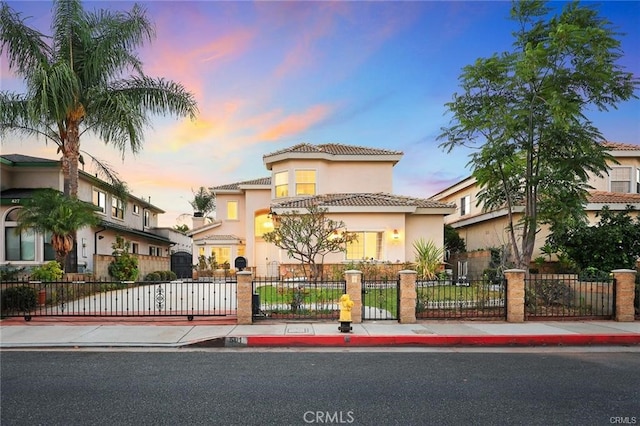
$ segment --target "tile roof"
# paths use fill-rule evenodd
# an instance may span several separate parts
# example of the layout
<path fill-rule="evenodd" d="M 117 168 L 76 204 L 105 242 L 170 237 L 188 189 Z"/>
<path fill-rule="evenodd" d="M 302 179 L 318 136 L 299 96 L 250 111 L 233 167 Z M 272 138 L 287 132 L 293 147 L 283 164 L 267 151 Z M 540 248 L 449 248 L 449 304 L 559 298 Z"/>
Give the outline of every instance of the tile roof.
<path fill-rule="evenodd" d="M 208 188 L 213 191 L 218 190 L 239 190 L 240 186 L 247 185 L 264 185 L 268 186 L 271 185 L 271 177 L 262 177 L 264 178 L 259 178 L 251 180 L 244 181 L 227 184 L 212 187 Z"/>
<path fill-rule="evenodd" d="M 612 141 L 607 141 L 603 143 L 603 147 L 604 146 L 610 150 L 622 151 L 626 151 L 630 150 L 635 151 L 640 151 L 640 145 L 623 143 L 611 142 Z"/>
<path fill-rule="evenodd" d="M 437 208 L 453 208 L 454 204 L 448 204 L 428 199 L 416 198 L 396 195 L 385 193 L 338 193 L 336 194 L 329 194 L 300 198 L 292 198 L 273 203 L 271 207 L 280 208 L 307 208 L 314 205 L 318 205 L 324 207 L 347 206 L 351 207 L 358 206 L 379 207 L 383 206 L 398 207 Z"/>
<path fill-rule="evenodd" d="M 591 191 L 588 196 L 587 199 L 589 203 L 608 204 L 631 204 L 640 203 L 640 194 L 628 193 L 620 193 L 601 191 Z"/>
<path fill-rule="evenodd" d="M 349 145 L 333 143 L 315 145 L 306 143 L 301 143 L 294 146 L 264 155 L 263 158 L 287 153 L 323 153 L 331 155 L 402 155 L 402 151 L 395 151 L 375 148 Z"/>

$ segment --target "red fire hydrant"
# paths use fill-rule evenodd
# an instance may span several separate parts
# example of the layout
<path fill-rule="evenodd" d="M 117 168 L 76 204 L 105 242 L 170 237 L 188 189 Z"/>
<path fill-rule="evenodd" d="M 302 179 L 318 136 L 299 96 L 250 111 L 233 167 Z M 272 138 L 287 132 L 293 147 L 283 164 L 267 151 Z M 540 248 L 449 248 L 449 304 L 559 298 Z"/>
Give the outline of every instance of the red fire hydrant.
<path fill-rule="evenodd" d="M 348 294 L 343 294 L 340 298 L 340 315 L 339 319 L 340 323 L 339 331 L 343 333 L 347 333 L 352 331 L 351 322 L 352 322 L 351 311 L 354 305 L 354 303 L 350 298 Z"/>

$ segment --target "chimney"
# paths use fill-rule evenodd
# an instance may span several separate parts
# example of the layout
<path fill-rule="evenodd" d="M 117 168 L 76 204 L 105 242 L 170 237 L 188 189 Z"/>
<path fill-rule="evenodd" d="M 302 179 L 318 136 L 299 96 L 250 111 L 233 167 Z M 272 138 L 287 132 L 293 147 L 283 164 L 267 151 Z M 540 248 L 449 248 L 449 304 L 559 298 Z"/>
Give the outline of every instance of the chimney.
<path fill-rule="evenodd" d="M 192 225 L 193 223 L 192 229 L 196 229 L 205 225 L 205 219 L 204 215 L 200 212 L 196 212 L 192 218 Z"/>

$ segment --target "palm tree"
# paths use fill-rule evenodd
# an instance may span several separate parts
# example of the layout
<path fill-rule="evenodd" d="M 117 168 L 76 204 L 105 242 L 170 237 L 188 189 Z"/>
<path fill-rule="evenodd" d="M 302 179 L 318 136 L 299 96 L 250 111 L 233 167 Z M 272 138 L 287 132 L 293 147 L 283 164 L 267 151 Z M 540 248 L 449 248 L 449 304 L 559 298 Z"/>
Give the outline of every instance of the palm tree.
<path fill-rule="evenodd" d="M 62 157 L 64 193 L 76 199 L 78 188 L 78 164 L 80 156 L 80 136 L 87 132 L 92 132 L 105 142 L 119 149 L 123 156 L 128 148 L 135 154 L 142 148 L 143 128 L 149 124 L 149 114 L 170 114 L 195 118 L 197 107 L 194 97 L 179 84 L 159 78 L 151 78 L 143 73 L 142 64 L 134 50 L 154 37 L 154 26 L 145 15 L 145 10 L 136 5 L 127 13 L 102 10 L 92 13 L 84 10 L 79 0 L 56 0 L 53 7 L 52 36 L 47 36 L 27 26 L 24 19 L 4 2 L 0 8 L 0 53 L 6 53 L 9 69 L 23 78 L 27 88 L 27 93 L 0 92 L 0 137 L 9 130 L 28 136 L 44 137 L 57 145 Z"/>
<path fill-rule="evenodd" d="M 18 214 L 18 225 L 15 232 L 30 230 L 42 233 L 51 233 L 51 244 L 56 254 L 56 260 L 64 267 L 67 254 L 73 249 L 75 235 L 78 230 L 86 226 L 96 226 L 100 220 L 95 214 L 96 207 L 88 203 L 67 196 L 58 191 L 51 189 L 44 189 L 35 192 L 32 198 L 25 201 L 22 208 Z"/>

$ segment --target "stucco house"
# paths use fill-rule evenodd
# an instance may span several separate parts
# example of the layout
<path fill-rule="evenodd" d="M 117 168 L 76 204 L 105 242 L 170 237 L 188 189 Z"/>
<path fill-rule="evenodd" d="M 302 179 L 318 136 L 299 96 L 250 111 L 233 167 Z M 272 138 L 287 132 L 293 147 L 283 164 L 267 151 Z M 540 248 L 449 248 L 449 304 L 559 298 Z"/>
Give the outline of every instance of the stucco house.
<path fill-rule="evenodd" d="M 447 203 L 456 203 L 455 211 L 445 217 L 445 223 L 452 226 L 465 241 L 468 252 L 494 247 L 508 246 L 509 242 L 506 230 L 508 222 L 507 208 L 485 211 L 483 204 L 478 204 L 477 196 L 481 189 L 477 184 L 475 178 L 470 176 L 433 195 L 431 200 Z M 610 163 L 608 175 L 599 177 L 592 174 L 588 183 L 592 187 L 585 209 L 589 223 L 594 224 L 598 222 L 596 215 L 605 205 L 612 210 L 624 210 L 628 205 L 640 211 L 640 145 L 620 143 L 606 142 L 607 152 L 614 157 L 617 163 Z M 549 232 L 544 225 L 537 234 L 533 257 L 541 256 L 540 248 L 544 245 Z M 524 211 L 524 206 L 517 206 L 513 209 L 516 213 Z M 464 269 L 458 273 L 464 274 L 465 265 L 457 268 L 453 269 Z"/>
<path fill-rule="evenodd" d="M 102 209 L 98 213 L 101 219 L 99 226 L 80 229 L 77 234 L 77 247 L 69 254 L 75 258 L 79 272 L 91 272 L 99 278 L 108 276 L 107 267 L 111 260 L 112 246 L 118 234 L 130 243 L 130 251 L 138 256 L 139 261 L 140 279 L 148 272 L 170 269 L 170 255 L 180 244 L 183 250 L 190 250 L 190 238 L 173 231 L 157 227 L 158 218 L 164 211 L 145 200 L 130 195 L 124 200 L 116 195 L 113 187 L 106 182 L 84 171 L 80 171 L 79 178 L 78 199 L 93 203 Z M 15 231 L 17 214 L 23 200 L 29 198 L 35 190 L 42 188 L 63 189 L 63 176 L 60 161 L 17 154 L 0 155 L 0 225 L 4 243 L 0 245 L 0 265 L 10 264 L 17 267 L 33 267 L 55 259 L 49 240 L 50 236 L 26 232 L 18 235 Z"/>
<path fill-rule="evenodd" d="M 419 239 L 430 240 L 442 247 L 444 238 L 443 217 L 454 212 L 454 204 L 432 200 L 393 194 L 393 170 L 403 156 L 403 152 L 333 143 L 316 145 L 301 143 L 294 146 L 264 155 L 263 163 L 270 175 L 255 179 L 221 185 L 210 188 L 216 195 L 216 220 L 205 224 L 201 218 L 195 218 L 192 232 L 194 265 L 200 255 L 208 257 L 214 254 L 218 262 L 229 262 L 232 267 L 237 256 L 246 257 L 248 266 L 259 276 L 271 276 L 281 274 L 284 266 L 297 263 L 286 252 L 263 240 L 262 235 L 273 229 L 272 214 L 293 211 L 303 212 L 313 203 L 326 210 L 329 218 L 344 222 L 349 232 L 358 233 L 357 242 L 348 244 L 346 252 L 328 254 L 325 259 L 324 264 L 345 264 L 362 260 L 397 263 L 414 262 L 413 242 Z"/>

